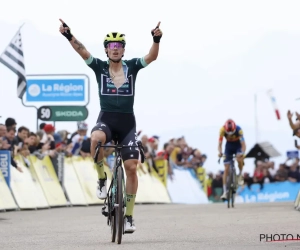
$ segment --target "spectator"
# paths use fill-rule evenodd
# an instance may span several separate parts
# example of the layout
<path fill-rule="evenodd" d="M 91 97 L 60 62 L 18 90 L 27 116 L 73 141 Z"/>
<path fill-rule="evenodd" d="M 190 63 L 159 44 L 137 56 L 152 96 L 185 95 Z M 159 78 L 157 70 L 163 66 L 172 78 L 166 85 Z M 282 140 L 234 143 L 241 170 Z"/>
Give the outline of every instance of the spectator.
<path fill-rule="evenodd" d="M 46 124 L 47 123 L 42 123 L 39 125 L 39 129 L 42 130 L 43 130 Z"/>
<path fill-rule="evenodd" d="M 250 177 L 249 173 L 245 172 L 244 173 L 244 184 L 243 189 L 246 185 L 249 189 L 250 190 L 251 190 L 251 186 L 253 183 L 253 179 L 254 178 Z"/>
<path fill-rule="evenodd" d="M 5 126 L 7 127 L 11 127 L 15 129 L 16 130 L 17 123 L 16 123 L 15 119 L 11 118 L 7 118 L 5 122 Z"/>
<path fill-rule="evenodd" d="M 50 150 L 54 150 L 55 148 L 55 141 L 54 136 L 55 128 L 54 126 L 50 124 L 46 124 L 43 128 L 44 132 L 43 136 L 40 141 L 40 147 L 47 143 L 50 145 Z"/>
<path fill-rule="evenodd" d="M 77 135 L 78 135 L 80 126 L 84 126 L 88 127 L 88 125 L 84 122 L 77 122 L 77 130 L 73 133 L 71 135 L 69 139 L 68 140 L 68 144 L 71 144 L 72 142 L 73 137 Z"/>
<path fill-rule="evenodd" d="M 8 130 L 7 130 L 5 126 L 5 129 L 2 130 L 7 132 L 4 135 L 2 131 L 1 133 L 0 138 L 0 150 L 8 150 L 12 151 L 12 142 L 14 138 L 15 134 L 15 130 L 12 128 L 8 128 Z M 8 135 L 10 135 L 10 139 L 8 139 Z M 9 133 L 8 131 L 9 130 Z"/>
<path fill-rule="evenodd" d="M 219 171 L 216 175 L 214 179 L 213 178 L 211 186 L 212 190 L 212 195 L 216 201 L 220 201 L 221 192 L 220 191 L 218 195 L 217 191 L 218 189 L 222 189 L 223 191 L 222 175 L 223 174 Z"/>
<path fill-rule="evenodd" d="M 291 165 L 289 170 L 288 173 L 288 180 L 291 182 L 300 182 L 300 174 L 298 170 L 297 169 L 297 164 L 292 164 L 294 165 Z"/>
<path fill-rule="evenodd" d="M 38 144 L 37 143 L 37 135 L 35 133 L 31 132 L 29 136 L 26 144 L 28 145 L 28 149 L 31 154 L 33 154 L 37 149 Z"/>
<path fill-rule="evenodd" d="M 264 175 L 263 179 L 263 183 L 270 183 L 274 181 L 272 175 L 270 173 L 268 168 L 263 168 L 263 177 Z"/>
<path fill-rule="evenodd" d="M 17 133 L 17 134 L 14 139 L 13 145 L 16 145 L 17 147 L 17 149 L 21 149 L 23 146 L 23 145 L 28 137 L 29 133 L 29 129 L 24 126 L 22 126 L 18 128 Z M 14 128 L 13 126 L 12 128 Z"/>
<path fill-rule="evenodd" d="M 170 163 L 170 156 L 173 150 L 174 150 L 174 146 L 170 143 L 165 143 L 164 145 L 164 149 L 161 151 L 157 153 L 158 158 L 159 157 L 161 157 L 166 160 L 167 160 L 168 164 L 168 174 L 171 180 L 173 179 L 173 173 Z"/>
<path fill-rule="evenodd" d="M 3 124 L 0 124 L 0 138 L 5 136 L 7 131 L 7 127 Z"/>
<path fill-rule="evenodd" d="M 159 159 L 163 159 L 163 157 L 159 156 L 158 158 L 156 153 L 158 148 L 158 140 L 152 137 L 148 139 L 148 145 L 147 160 L 149 168 L 148 171 L 151 172 L 151 168 L 153 168 L 158 174 L 158 169 L 156 165 L 155 161 Z"/>
<path fill-rule="evenodd" d="M 14 151 L 14 146 L 13 142 L 15 137 L 15 129 L 12 127 L 8 127 L 6 134 L 6 136 L 1 138 L 0 145 L 0 150 L 7 150 L 11 151 L 11 165 L 16 168 L 19 172 L 23 172 L 21 167 L 17 165 L 18 164 L 14 161 L 15 149 Z"/>
<path fill-rule="evenodd" d="M 181 162 L 182 153 L 181 155 L 181 149 L 178 145 L 178 143 L 174 140 L 176 139 L 172 139 L 171 138 L 170 143 L 174 145 L 174 149 L 171 154 L 170 157 L 170 163 L 172 167 L 174 166 L 178 166 L 182 165 Z"/>
<path fill-rule="evenodd" d="M 86 135 L 87 134 L 88 126 L 86 123 L 79 123 L 77 132 L 75 132 L 71 138 L 72 146 L 72 151 L 71 149 L 72 155 L 79 155 L 80 153 L 83 142 L 83 141 L 88 139 Z M 83 152 L 81 153 L 84 155 L 87 153 Z"/>
<path fill-rule="evenodd" d="M 278 171 L 277 171 L 275 176 L 275 180 L 280 182 L 285 181 L 287 180 L 288 176 L 288 172 L 285 168 L 285 165 L 284 164 L 280 164 Z"/>
<path fill-rule="evenodd" d="M 185 166 L 190 167 L 195 169 L 195 171 L 196 171 L 198 167 L 202 167 L 202 155 L 200 151 L 201 150 L 195 149 L 193 149 L 189 157 L 186 161 L 187 163 L 186 162 Z"/>
<path fill-rule="evenodd" d="M 7 130 L 6 134 L 4 138 L 7 142 L 10 145 L 9 150 L 13 151 L 14 149 L 14 144 L 15 134 L 16 130 L 12 127 L 8 127 Z"/>
<path fill-rule="evenodd" d="M 257 183 L 260 184 L 260 190 L 264 189 L 263 188 L 264 177 L 264 173 L 263 171 L 264 165 L 262 161 L 257 161 L 257 163 L 256 167 L 254 171 L 253 179 L 253 183 Z"/>

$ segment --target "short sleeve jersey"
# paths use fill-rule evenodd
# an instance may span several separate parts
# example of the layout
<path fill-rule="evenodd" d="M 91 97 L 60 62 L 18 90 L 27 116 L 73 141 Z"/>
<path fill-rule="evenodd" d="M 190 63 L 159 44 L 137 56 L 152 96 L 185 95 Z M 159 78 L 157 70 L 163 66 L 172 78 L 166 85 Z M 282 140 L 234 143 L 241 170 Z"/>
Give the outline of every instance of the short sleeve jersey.
<path fill-rule="evenodd" d="M 86 60 L 86 63 L 94 72 L 97 80 L 101 111 L 108 112 L 133 113 L 134 100 L 135 92 L 135 84 L 137 75 L 139 70 L 147 66 L 147 64 L 143 58 L 134 58 L 130 60 L 126 60 L 122 61 L 123 70 L 125 75 L 125 83 L 117 89 L 109 75 L 109 61 L 103 61 L 97 58 L 95 58 L 91 55 L 89 59 Z"/>
<path fill-rule="evenodd" d="M 224 136 L 227 140 L 227 142 L 236 142 L 240 141 L 240 140 L 243 136 L 243 131 L 241 127 L 239 126 L 236 127 L 236 130 L 234 134 L 232 135 L 228 135 L 225 133 L 225 129 L 224 126 L 222 126 L 219 133 L 220 139 L 221 141 Z"/>

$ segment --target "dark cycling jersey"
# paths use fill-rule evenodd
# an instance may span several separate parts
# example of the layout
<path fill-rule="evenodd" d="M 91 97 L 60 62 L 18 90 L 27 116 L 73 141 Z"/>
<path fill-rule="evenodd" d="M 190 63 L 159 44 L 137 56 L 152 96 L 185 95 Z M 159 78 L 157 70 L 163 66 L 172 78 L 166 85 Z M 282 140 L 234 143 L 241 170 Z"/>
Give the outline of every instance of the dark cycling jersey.
<path fill-rule="evenodd" d="M 97 58 L 94 58 L 91 54 L 90 58 L 85 61 L 90 68 L 94 71 L 97 80 L 101 111 L 108 112 L 133 113 L 134 100 L 135 92 L 135 83 L 138 71 L 143 68 L 147 66 L 147 64 L 143 58 L 134 58 L 130 60 L 126 60 L 122 61 L 125 78 L 125 82 L 120 88 L 116 88 L 110 77 L 108 67 L 109 69 L 109 61 L 103 61 Z"/>

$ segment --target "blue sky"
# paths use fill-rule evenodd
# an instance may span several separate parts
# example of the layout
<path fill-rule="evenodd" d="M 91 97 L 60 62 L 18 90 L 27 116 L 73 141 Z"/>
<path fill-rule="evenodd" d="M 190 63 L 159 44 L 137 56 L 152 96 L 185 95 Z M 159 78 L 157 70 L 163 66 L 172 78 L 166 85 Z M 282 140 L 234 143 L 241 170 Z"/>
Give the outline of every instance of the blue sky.
<path fill-rule="evenodd" d="M 149 4 L 135 0 L 125 2 L 117 0 L 102 5 L 97 1 L 57 1 L 19 1 L 1 3 L 0 31 L 1 33 L 0 50 L 4 50 L 20 25 L 24 22 L 22 33 L 26 70 L 27 74 L 51 74 L 80 73 L 87 74 L 91 80 L 91 96 L 88 121 L 91 129 L 96 120 L 99 110 L 96 79 L 93 72 L 73 50 L 65 38 L 58 33 L 60 17 L 72 28 L 73 33 L 95 57 L 105 59 L 102 41 L 105 34 L 115 30 L 125 33 L 127 38 L 125 58 L 141 57 L 148 53 L 152 42 L 150 31 L 160 20 L 163 33 L 158 60 L 139 72 L 136 84 L 135 112 L 138 128 L 150 135 L 158 134 L 163 142 L 175 136 L 185 135 L 189 143 L 208 155 L 206 168 L 214 172 L 223 167 L 217 164 L 217 146 L 219 129 L 227 118 L 232 118 L 243 128 L 248 149 L 256 143 L 254 97 L 257 92 L 258 104 L 257 114 L 259 129 L 259 141 L 269 141 L 283 156 L 275 159 L 278 163 L 285 160 L 286 150 L 293 150 L 293 138 L 286 116 L 287 110 L 300 111 L 300 101 L 294 101 L 299 97 L 300 35 L 300 17 L 298 12 L 300 3 L 296 1 L 179 1 L 168 2 L 154 1 Z M 32 108 L 24 108 L 16 95 L 16 76 L 4 66 L 0 64 L 0 82 L 2 90 L 0 94 L 1 112 L 0 122 L 4 122 L 4 117 L 11 116 L 15 117 L 20 125 L 25 124 L 31 129 L 35 129 L 36 110 Z M 265 92 L 272 87 L 281 115 L 281 120 L 277 121 L 271 101 Z M 57 129 L 76 129 L 76 123 L 56 123 Z M 246 170 L 252 172 L 252 161 L 248 160 L 246 166 Z"/>

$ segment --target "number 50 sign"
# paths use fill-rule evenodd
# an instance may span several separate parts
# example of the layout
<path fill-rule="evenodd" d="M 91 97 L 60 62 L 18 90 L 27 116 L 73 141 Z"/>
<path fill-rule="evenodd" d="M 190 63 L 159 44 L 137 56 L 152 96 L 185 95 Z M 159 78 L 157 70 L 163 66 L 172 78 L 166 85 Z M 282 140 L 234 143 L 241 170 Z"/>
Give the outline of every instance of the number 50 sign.
<path fill-rule="evenodd" d="M 84 106 L 43 106 L 38 109 L 38 115 L 37 113 L 38 119 L 39 119 L 43 121 L 81 121 L 85 120 L 88 116 L 88 111 L 86 107 Z"/>

